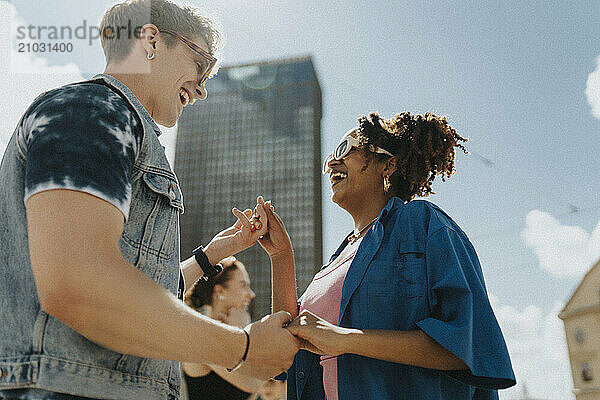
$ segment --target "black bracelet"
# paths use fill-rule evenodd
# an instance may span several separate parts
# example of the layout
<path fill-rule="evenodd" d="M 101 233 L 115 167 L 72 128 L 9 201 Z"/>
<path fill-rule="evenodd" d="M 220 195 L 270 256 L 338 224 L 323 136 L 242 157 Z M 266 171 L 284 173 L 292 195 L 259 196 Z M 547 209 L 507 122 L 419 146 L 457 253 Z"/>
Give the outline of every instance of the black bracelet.
<path fill-rule="evenodd" d="M 202 246 L 197 247 L 192 253 L 194 256 L 196 261 L 204 272 L 204 276 L 200 279 L 204 279 L 206 281 L 212 280 L 216 275 L 220 273 L 223 269 L 222 265 L 218 263 L 214 267 L 210 262 L 207 257 Z"/>
<path fill-rule="evenodd" d="M 244 328 L 243 331 L 245 333 L 246 339 L 246 347 L 243 355 L 240 361 L 232 368 L 226 368 L 228 372 L 233 372 L 240 368 L 246 360 L 249 348 L 250 342 L 250 338 L 248 333 Z"/>

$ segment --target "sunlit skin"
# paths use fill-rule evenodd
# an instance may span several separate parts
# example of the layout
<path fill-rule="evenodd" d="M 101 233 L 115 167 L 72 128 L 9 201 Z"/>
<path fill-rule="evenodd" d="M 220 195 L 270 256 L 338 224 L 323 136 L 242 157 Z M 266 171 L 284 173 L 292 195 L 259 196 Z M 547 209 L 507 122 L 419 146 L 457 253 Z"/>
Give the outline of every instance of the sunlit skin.
<path fill-rule="evenodd" d="M 105 73 L 113 76 L 127 85 L 137 97 L 156 123 L 169 127 L 174 126 L 185 105 L 192 104 L 196 101 L 205 99 L 207 95 L 206 87 L 197 85 L 200 79 L 198 64 L 203 62 L 200 55 L 196 53 L 180 40 L 175 39 L 175 44 L 168 47 L 165 40 L 167 33 L 160 33 L 157 27 L 152 24 L 145 24 L 141 31 L 140 39 L 135 42 L 130 53 L 124 60 L 106 65 Z M 208 45 L 201 37 L 189 38 L 201 48 L 208 52 Z M 189 97 L 189 103 L 181 98 L 180 93 L 183 88 Z M 148 60 L 148 55 L 155 55 L 152 59 Z"/>

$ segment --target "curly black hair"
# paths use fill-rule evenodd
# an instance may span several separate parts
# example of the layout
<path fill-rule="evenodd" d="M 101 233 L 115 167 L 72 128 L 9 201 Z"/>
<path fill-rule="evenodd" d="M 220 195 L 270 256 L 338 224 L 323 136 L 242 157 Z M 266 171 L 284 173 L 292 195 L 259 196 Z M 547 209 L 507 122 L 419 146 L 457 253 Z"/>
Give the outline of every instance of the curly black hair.
<path fill-rule="evenodd" d="M 215 285 L 219 284 L 226 287 L 228 283 L 232 278 L 232 273 L 240 268 L 241 262 L 234 257 L 230 257 L 220 261 L 220 263 L 224 269 L 211 280 L 207 281 L 200 279 L 185 293 L 184 300 L 187 305 L 197 310 L 206 305 L 212 305 L 212 297 Z"/>
<path fill-rule="evenodd" d="M 408 112 L 399 113 L 387 120 L 380 117 L 377 112 L 373 112 L 366 116 L 361 116 L 358 120 L 357 136 L 362 146 L 363 153 L 367 158 L 365 169 L 373 158 L 384 160 L 390 157 L 367 151 L 370 145 L 382 148 L 397 156 L 396 171 L 390 177 L 391 188 L 390 195 L 399 197 L 405 201 L 411 201 L 415 196 L 425 197 L 435 193 L 431 187 L 436 176 L 441 175 L 443 181 L 454 173 L 455 146 L 468 154 L 464 146 L 459 142 L 467 142 L 447 122 L 445 117 L 440 117 L 428 112 L 423 115 L 413 115 Z"/>

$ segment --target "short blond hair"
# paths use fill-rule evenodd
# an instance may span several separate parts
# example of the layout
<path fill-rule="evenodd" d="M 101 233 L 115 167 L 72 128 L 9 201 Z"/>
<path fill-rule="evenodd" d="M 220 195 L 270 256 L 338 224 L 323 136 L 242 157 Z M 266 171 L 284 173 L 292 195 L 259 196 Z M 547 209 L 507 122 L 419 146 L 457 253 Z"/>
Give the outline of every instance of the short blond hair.
<path fill-rule="evenodd" d="M 183 36 L 190 38 L 202 37 L 208 45 L 209 51 L 213 56 L 221 50 L 222 42 L 222 36 L 216 26 L 215 21 L 201 14 L 199 10 L 185 6 L 180 6 L 168 0 L 130 0 L 114 5 L 106 10 L 100 22 L 100 37 L 107 64 L 114 61 L 121 61 L 129 55 L 134 42 L 139 36 L 139 30 L 144 24 L 153 23 L 159 30 L 164 29 L 173 31 Z M 165 34 L 165 40 L 168 46 L 173 45 L 175 39 Z"/>

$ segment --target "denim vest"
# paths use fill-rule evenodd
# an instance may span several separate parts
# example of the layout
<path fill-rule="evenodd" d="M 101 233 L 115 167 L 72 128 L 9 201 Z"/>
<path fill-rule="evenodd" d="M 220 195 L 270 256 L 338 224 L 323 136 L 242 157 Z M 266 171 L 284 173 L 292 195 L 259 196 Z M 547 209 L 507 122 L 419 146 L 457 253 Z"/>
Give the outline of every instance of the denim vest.
<path fill-rule="evenodd" d="M 24 195 L 24 164 L 25 154 L 22 143 L 18 143 L 14 133 L 5 152 L 0 169 L 0 266 L 0 390 L 23 388 L 35 388 L 93 398 L 114 399 L 175 399 L 179 397 L 180 377 L 178 362 L 143 358 L 114 352 L 95 344 L 43 311 L 38 298 L 30 263 Z M 160 130 L 134 94 L 122 83 L 113 77 L 101 74 L 94 77 L 90 82 L 104 82 L 130 102 L 143 124 L 143 138 L 131 177 L 133 195 L 129 214 L 120 241 L 121 252 L 129 262 L 160 285 L 176 295 L 178 287 L 179 269 L 179 214 L 184 211 L 182 194 L 176 177 L 165 156 L 164 149 L 158 140 Z"/>

